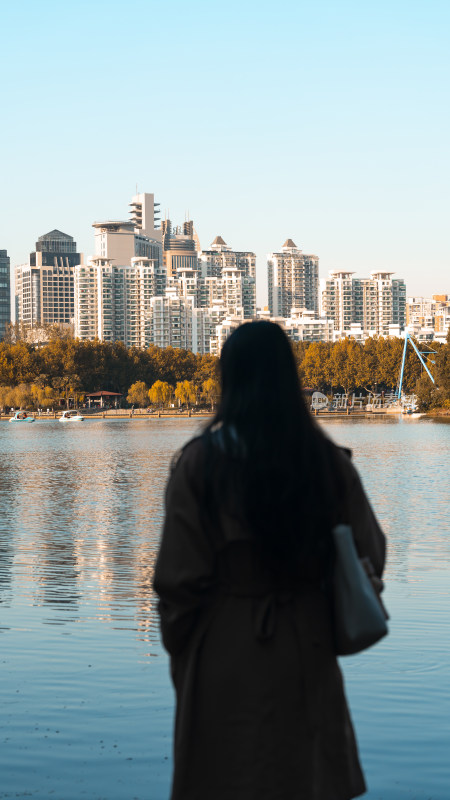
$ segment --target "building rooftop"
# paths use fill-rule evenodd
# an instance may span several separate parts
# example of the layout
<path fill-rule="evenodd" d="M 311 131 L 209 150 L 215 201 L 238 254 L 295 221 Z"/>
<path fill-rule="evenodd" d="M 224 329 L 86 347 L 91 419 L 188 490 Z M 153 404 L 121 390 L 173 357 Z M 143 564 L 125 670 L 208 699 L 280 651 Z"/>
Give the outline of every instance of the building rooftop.
<path fill-rule="evenodd" d="M 290 239 L 287 239 L 283 245 L 283 248 L 295 248 L 297 247 L 293 240 L 289 238 Z"/>
<path fill-rule="evenodd" d="M 92 223 L 92 227 L 97 228 L 106 228 L 112 231 L 125 230 L 133 232 L 134 230 L 134 223 L 131 221 L 110 220 L 97 222 Z"/>
<path fill-rule="evenodd" d="M 39 237 L 38 236 L 38 241 L 63 239 L 64 240 L 73 241 L 73 237 L 64 233 L 57 229 L 51 231 Z"/>

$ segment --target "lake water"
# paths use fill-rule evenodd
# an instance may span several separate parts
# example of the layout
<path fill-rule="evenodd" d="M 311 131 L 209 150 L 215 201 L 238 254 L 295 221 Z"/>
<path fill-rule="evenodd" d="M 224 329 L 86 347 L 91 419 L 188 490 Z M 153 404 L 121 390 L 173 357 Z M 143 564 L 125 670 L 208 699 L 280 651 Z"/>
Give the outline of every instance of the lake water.
<path fill-rule="evenodd" d="M 196 419 L 92 420 L 66 426 L 54 421 L 0 426 L 0 797 L 69 800 L 167 800 L 170 785 L 173 698 L 166 656 L 160 645 L 151 579 L 162 519 L 164 486 L 172 453 L 200 428 Z M 450 593 L 449 468 L 450 424 L 426 419 L 381 418 L 358 420 L 350 419 L 322 422 L 335 442 L 351 447 L 368 493 L 390 542 L 385 599 L 391 614 L 390 636 L 370 651 L 341 661 L 369 788 L 366 800 L 450 800 Z"/>

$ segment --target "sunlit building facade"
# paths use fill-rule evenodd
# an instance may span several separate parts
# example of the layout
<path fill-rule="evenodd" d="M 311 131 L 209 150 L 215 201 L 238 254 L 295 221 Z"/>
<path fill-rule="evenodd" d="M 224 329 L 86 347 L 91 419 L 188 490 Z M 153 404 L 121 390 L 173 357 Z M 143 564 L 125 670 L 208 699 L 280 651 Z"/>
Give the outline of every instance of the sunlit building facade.
<path fill-rule="evenodd" d="M 335 338 L 340 338 L 351 335 L 355 338 L 360 338 L 359 329 L 364 339 L 370 336 L 399 336 L 404 329 L 406 322 L 406 289 L 404 280 L 392 278 L 393 273 L 385 271 L 372 271 L 369 278 L 355 278 L 354 273 L 346 270 L 335 270 L 330 272 L 327 279 L 320 282 L 320 315 L 332 319 L 334 324 Z"/>
<path fill-rule="evenodd" d="M 198 284 L 197 301 L 200 307 L 209 307 L 219 304 L 223 305 L 228 316 L 250 319 L 256 316 L 256 258 L 255 253 L 248 251 L 235 251 L 225 242 L 221 236 L 217 236 L 208 250 L 199 252 Z"/>
<path fill-rule="evenodd" d="M 319 260 L 317 256 L 304 254 L 295 244 L 292 239 L 287 239 L 280 251 L 269 254 L 267 262 L 268 268 L 268 304 L 271 315 L 289 318 L 292 307 L 308 309 L 318 314 Z"/>
<path fill-rule="evenodd" d="M 94 257 L 85 265 L 80 265 L 75 268 L 75 335 L 81 339 L 90 339 L 97 338 L 103 341 L 122 341 L 128 347 L 147 347 L 151 342 L 151 300 L 158 294 L 162 294 L 165 287 L 165 272 L 159 261 L 140 257 L 132 258 L 130 266 L 116 266 L 111 259 Z"/>
<path fill-rule="evenodd" d="M 198 257 L 200 274 L 204 277 L 221 278 L 223 274 L 224 270 L 237 270 L 241 273 L 256 280 L 256 256 L 254 252 L 246 251 L 234 251 L 224 240 L 221 236 L 217 236 L 212 243 L 209 250 L 201 251 Z"/>
<path fill-rule="evenodd" d="M 46 324 L 73 324 L 74 314 L 74 266 L 83 262 L 82 254 L 76 252 L 76 243 L 72 237 L 56 229 L 38 238 L 35 251 L 31 253 L 27 264 L 20 265 L 15 268 L 15 288 L 16 320 L 27 325 Z"/>
<path fill-rule="evenodd" d="M 196 346 L 193 340 L 193 319 L 195 306 L 193 297 L 180 297 L 175 288 L 167 288 L 164 296 L 155 297 L 150 301 L 149 320 L 150 341 L 157 346 L 163 348 L 169 347 L 182 348 L 196 351 Z"/>
<path fill-rule="evenodd" d="M 198 260 L 197 258 L 199 247 L 198 239 L 194 230 L 194 225 L 192 220 L 185 221 L 181 226 L 173 226 L 170 219 L 164 219 L 161 224 L 163 262 L 167 273 L 168 278 L 177 278 L 182 271 L 198 272 Z"/>
<path fill-rule="evenodd" d="M 291 317 L 283 320 L 281 324 L 289 338 L 293 341 L 298 342 L 304 341 L 309 342 L 330 342 L 334 341 L 334 321 L 325 317 L 318 317 L 315 312 L 304 309 L 292 309 Z"/>
<path fill-rule="evenodd" d="M 358 311 L 360 304 L 360 288 L 359 283 L 353 278 L 354 272 L 335 270 L 337 271 L 330 271 L 328 279 L 320 281 L 319 311 L 322 316 L 332 320 L 336 331 L 344 331 L 349 330 L 351 325 L 358 316 Z"/>
<path fill-rule="evenodd" d="M 436 341 L 445 342 L 450 325 L 450 296 L 446 294 L 435 294 L 431 298 L 423 297 L 408 297 L 406 305 L 406 313 L 407 331 L 420 341 Z"/>

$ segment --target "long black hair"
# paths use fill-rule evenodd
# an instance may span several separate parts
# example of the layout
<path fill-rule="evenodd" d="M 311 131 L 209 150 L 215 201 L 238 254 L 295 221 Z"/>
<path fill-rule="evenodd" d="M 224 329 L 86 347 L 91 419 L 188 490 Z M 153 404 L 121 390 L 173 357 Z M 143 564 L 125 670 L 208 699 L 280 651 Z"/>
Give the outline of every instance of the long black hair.
<path fill-rule="evenodd" d="M 287 336 L 277 324 L 267 321 L 244 323 L 230 335 L 223 347 L 220 359 L 222 393 L 217 412 L 204 433 L 209 445 L 208 474 L 210 503 L 216 507 L 225 504 L 241 517 L 260 545 L 263 557 L 273 570 L 296 568 L 301 561 L 305 565 L 325 559 L 330 550 L 331 530 L 338 500 L 338 490 L 333 467 L 333 446 L 315 423 L 305 403 L 293 352 Z"/>

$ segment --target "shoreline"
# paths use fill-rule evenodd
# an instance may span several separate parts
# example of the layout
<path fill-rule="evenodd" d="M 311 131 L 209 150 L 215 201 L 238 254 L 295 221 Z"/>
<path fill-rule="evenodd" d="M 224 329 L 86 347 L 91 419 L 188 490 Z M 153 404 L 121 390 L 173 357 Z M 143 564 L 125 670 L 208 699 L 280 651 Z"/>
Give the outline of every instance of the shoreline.
<path fill-rule="evenodd" d="M 143 420 L 162 419 L 169 418 L 173 419 L 180 418 L 207 418 L 213 416 L 212 412 L 169 412 L 153 413 L 151 414 L 131 412 L 126 410 L 119 411 L 115 413 L 105 411 L 103 412 L 89 413 L 82 409 L 77 409 L 84 418 L 84 422 L 90 419 L 118 419 Z M 28 412 L 34 416 L 35 421 L 43 421 L 52 422 L 61 420 L 62 412 L 52 412 L 49 414 L 38 414 L 34 412 Z M 14 414 L 0 414 L 0 422 L 7 422 L 14 417 Z"/>
<path fill-rule="evenodd" d="M 203 419 L 211 418 L 214 412 L 208 411 L 186 411 L 176 412 L 164 411 L 148 414 L 144 412 L 132 412 L 127 410 L 101 411 L 89 413 L 82 409 L 78 409 L 86 422 L 90 419 L 105 419 L 109 420 L 122 419 L 137 421 L 147 421 L 163 419 L 184 419 L 188 418 Z M 408 416 L 400 412 L 381 409 L 372 411 L 360 410 L 341 409 L 334 411 L 319 411 L 311 412 L 314 417 L 322 419 L 351 418 L 363 418 L 367 419 L 382 416 Z M 35 421 L 48 421 L 53 422 L 61 419 L 62 412 L 55 412 L 39 415 L 32 412 Z M 422 417 L 437 418 L 450 417 L 450 410 L 444 409 L 431 412 L 419 412 Z M 0 414 L 0 422 L 8 422 L 15 414 Z"/>

